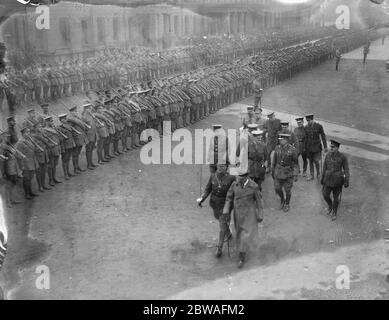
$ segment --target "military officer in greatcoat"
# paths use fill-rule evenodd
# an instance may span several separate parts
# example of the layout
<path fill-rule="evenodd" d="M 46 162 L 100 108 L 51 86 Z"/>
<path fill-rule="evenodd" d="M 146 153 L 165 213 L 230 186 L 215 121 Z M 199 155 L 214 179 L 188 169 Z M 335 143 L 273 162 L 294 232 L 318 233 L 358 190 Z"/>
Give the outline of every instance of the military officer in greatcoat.
<path fill-rule="evenodd" d="M 246 260 L 246 255 L 257 235 L 258 231 L 257 224 L 263 222 L 263 203 L 261 193 L 257 184 L 249 178 L 247 170 L 239 169 L 235 173 L 238 175 L 236 180 L 231 186 L 227 193 L 225 205 L 223 209 L 223 215 L 222 219 L 229 221 L 229 216 L 234 209 L 234 224 L 236 232 L 236 242 L 237 250 L 239 255 L 238 268 L 242 268 Z"/>
<path fill-rule="evenodd" d="M 321 181 L 323 188 L 322 190 L 323 196 L 328 205 L 328 212 L 332 219 L 336 221 L 338 208 L 340 203 L 340 198 L 342 191 L 343 186 L 348 189 L 350 177 L 349 168 L 347 157 L 343 153 L 339 152 L 340 143 L 334 140 L 330 140 L 330 152 L 326 156 L 324 161 L 323 170 Z M 331 198 L 331 192 L 333 196 L 333 201 Z"/>
<path fill-rule="evenodd" d="M 254 110 L 256 110 L 262 107 L 262 100 L 263 90 L 261 86 L 261 83 L 260 79 L 256 78 L 253 82 L 254 100 Z"/>
<path fill-rule="evenodd" d="M 284 212 L 288 212 L 290 207 L 291 191 L 293 186 L 293 182 L 297 182 L 298 176 L 298 159 L 297 152 L 294 146 L 289 143 L 290 134 L 279 134 L 280 143 L 275 149 L 273 155 L 271 170 L 276 194 L 280 197 L 280 210 L 283 210 Z M 283 190 L 285 190 L 285 196 Z"/>
<path fill-rule="evenodd" d="M 210 201 L 210 205 L 213 210 L 214 216 L 219 222 L 220 231 L 219 234 L 219 239 L 216 254 L 217 258 L 221 257 L 223 245 L 226 239 L 228 242 L 232 237 L 232 233 L 229 227 L 230 223 L 230 215 L 223 215 L 223 210 L 225 203 L 227 193 L 230 187 L 236 178 L 228 173 L 228 164 L 217 164 L 217 170 L 213 174 L 212 172 L 206 187 L 202 195 L 197 201 L 199 206 L 201 207 L 203 202 L 206 200 L 209 195 L 211 195 Z"/>
<path fill-rule="evenodd" d="M 249 177 L 256 183 L 262 192 L 262 184 L 265 179 L 266 172 L 266 168 L 265 164 L 267 157 L 267 151 L 266 146 L 263 141 L 263 137 L 264 131 L 256 130 L 252 132 L 253 138 L 248 140 L 248 163 Z"/>
<path fill-rule="evenodd" d="M 305 116 L 308 123 L 305 127 L 306 135 L 306 149 L 308 161 L 309 161 L 310 175 L 307 180 L 309 181 L 314 179 L 314 167 L 316 168 L 316 172 L 318 181 L 320 181 L 320 161 L 321 161 L 323 146 L 326 153 L 327 151 L 327 145 L 326 136 L 322 125 L 314 121 L 314 114 L 310 114 Z"/>
<path fill-rule="evenodd" d="M 291 143 L 295 148 L 297 144 L 297 140 L 295 134 L 290 130 L 289 126 L 289 122 L 287 121 L 281 121 L 281 130 L 278 132 L 281 133 L 290 134 L 291 136 L 289 141 L 290 145 Z"/>
<path fill-rule="evenodd" d="M 301 117 L 300 118 L 296 118 L 297 126 L 294 130 L 294 135 L 295 133 L 297 145 L 296 146 L 298 157 L 302 156 L 303 164 L 302 176 L 305 177 L 306 175 L 307 166 L 308 162 L 307 160 L 306 145 L 306 133 L 304 125 L 304 119 L 305 118 Z M 299 168 L 299 173 L 301 173 L 300 166 Z"/>

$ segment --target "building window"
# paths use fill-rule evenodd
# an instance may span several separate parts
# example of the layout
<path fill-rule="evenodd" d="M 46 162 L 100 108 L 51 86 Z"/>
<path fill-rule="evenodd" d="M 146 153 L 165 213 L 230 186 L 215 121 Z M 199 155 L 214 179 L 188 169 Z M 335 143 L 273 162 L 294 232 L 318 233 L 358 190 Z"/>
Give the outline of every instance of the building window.
<path fill-rule="evenodd" d="M 113 38 L 114 40 L 118 40 L 119 32 L 119 20 L 116 16 L 114 19 L 113 17 Z"/>
<path fill-rule="evenodd" d="M 167 34 L 171 32 L 171 30 L 170 15 L 168 14 L 163 14 L 164 32 L 164 34 Z"/>
<path fill-rule="evenodd" d="M 103 17 L 99 17 L 98 19 L 97 17 L 97 28 L 98 42 L 105 42 L 106 36 L 105 31 L 105 21 Z"/>
<path fill-rule="evenodd" d="M 82 19 L 81 22 L 82 38 L 82 42 L 84 45 L 88 45 L 89 44 L 88 27 L 88 23 L 86 19 Z"/>
<path fill-rule="evenodd" d="M 59 18 L 59 28 L 61 39 L 62 44 L 65 48 L 66 47 L 70 46 L 71 42 L 70 29 L 69 18 Z"/>

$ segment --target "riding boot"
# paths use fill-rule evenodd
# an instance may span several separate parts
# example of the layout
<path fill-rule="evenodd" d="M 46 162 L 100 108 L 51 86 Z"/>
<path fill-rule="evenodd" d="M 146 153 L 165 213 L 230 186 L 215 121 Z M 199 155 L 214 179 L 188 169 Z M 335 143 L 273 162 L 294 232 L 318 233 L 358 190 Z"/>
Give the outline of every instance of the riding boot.
<path fill-rule="evenodd" d="M 72 156 L 72 160 L 74 175 L 78 175 L 81 173 L 78 171 L 77 164 L 77 158 L 73 157 Z"/>
<path fill-rule="evenodd" d="M 219 258 L 222 256 L 223 243 L 224 244 L 225 233 L 224 231 L 220 231 L 219 234 L 219 240 L 216 253 L 215 255 L 218 259 Z"/>

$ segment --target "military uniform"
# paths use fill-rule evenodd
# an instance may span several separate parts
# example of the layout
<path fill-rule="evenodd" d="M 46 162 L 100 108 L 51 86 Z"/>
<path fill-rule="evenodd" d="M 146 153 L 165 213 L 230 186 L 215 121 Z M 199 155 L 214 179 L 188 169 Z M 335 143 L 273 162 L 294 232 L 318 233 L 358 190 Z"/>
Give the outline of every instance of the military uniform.
<path fill-rule="evenodd" d="M 348 161 L 345 155 L 338 151 L 334 151 L 327 154 L 324 161 L 323 169 L 323 173 L 321 183 L 323 186 L 322 192 L 323 196 L 329 207 L 329 213 L 333 215 L 333 219 L 336 219 L 338 207 L 340 202 L 340 197 L 343 186 L 348 189 L 350 176 L 349 169 Z M 337 145 L 339 148 L 339 143 L 330 141 L 331 143 Z M 330 196 L 332 192 L 333 196 L 333 202 Z"/>
<path fill-rule="evenodd" d="M 229 175 L 227 172 L 222 174 L 218 173 L 212 173 L 207 184 L 203 194 L 202 194 L 199 205 L 206 200 L 209 195 L 211 195 L 210 201 L 210 205 L 213 210 L 214 217 L 219 221 L 219 238 L 217 256 L 221 255 L 223 244 L 225 239 L 229 239 L 232 235 L 229 227 L 230 221 L 230 215 L 223 215 L 223 210 L 228 190 L 229 190 L 232 184 L 235 180 L 235 176 Z"/>
<path fill-rule="evenodd" d="M 313 121 L 312 123 L 308 123 L 305 127 L 306 137 L 306 147 L 307 157 L 309 161 L 310 173 L 311 176 L 310 179 L 314 179 L 314 165 L 316 168 L 317 177 L 320 178 L 320 162 L 321 158 L 322 144 L 323 144 L 325 150 L 327 150 L 327 145 L 326 136 L 322 125 Z M 311 119 L 311 114 L 306 118 Z"/>
<path fill-rule="evenodd" d="M 298 157 L 302 156 L 303 164 L 303 169 L 302 171 L 304 176 L 305 176 L 307 168 L 308 160 L 307 162 L 306 143 L 306 134 L 304 126 L 300 126 L 302 127 L 297 127 L 294 129 L 294 133 L 296 137 L 297 143 L 296 147 L 298 155 Z M 301 172 L 300 168 L 298 172 Z"/>
<path fill-rule="evenodd" d="M 56 130 L 52 121 L 52 116 L 47 116 L 45 119 L 46 123 L 46 127 L 43 129 L 45 133 L 52 141 L 49 145 L 48 150 L 49 161 L 47 171 L 48 169 L 49 183 L 52 187 L 56 184 L 61 183 L 56 176 L 56 171 L 59 161 L 59 157 L 61 153 L 61 144 L 63 137 Z"/>
<path fill-rule="evenodd" d="M 69 168 L 70 158 L 71 160 L 73 149 L 74 149 L 76 145 L 73 138 L 73 131 L 72 127 L 68 124 L 66 119 L 67 115 L 61 115 L 59 116 L 61 123 L 57 128 L 58 130 L 59 131 L 63 134 L 64 138 L 61 142 L 61 157 L 64 175 L 65 180 L 70 180 L 68 179 L 74 175 L 70 173 Z"/>
<path fill-rule="evenodd" d="M 293 181 L 297 178 L 298 172 L 298 158 L 296 149 L 291 144 L 287 143 L 285 146 L 279 145 L 275 148 L 272 161 L 272 176 L 274 180 L 274 186 L 276 194 L 280 197 L 281 203 L 281 207 L 286 213 L 289 209 L 289 207 L 291 196 L 291 192 L 293 185 Z M 285 197 L 284 194 L 283 189 L 285 189 Z"/>
<path fill-rule="evenodd" d="M 279 132 L 282 128 L 281 127 L 281 122 L 279 119 L 275 118 L 276 119 L 268 119 L 265 124 L 264 127 L 267 135 L 266 138 L 267 156 L 268 168 L 272 167 L 271 166 L 271 154 L 277 145 L 278 143 L 278 136 Z"/>

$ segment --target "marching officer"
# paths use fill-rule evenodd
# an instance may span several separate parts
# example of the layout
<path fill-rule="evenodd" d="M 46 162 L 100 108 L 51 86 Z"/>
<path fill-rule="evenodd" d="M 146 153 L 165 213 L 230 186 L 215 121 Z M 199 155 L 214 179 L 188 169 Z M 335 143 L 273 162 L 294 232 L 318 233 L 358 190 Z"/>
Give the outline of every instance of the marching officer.
<path fill-rule="evenodd" d="M 294 133 L 296 137 L 297 145 L 296 147 L 297 151 L 298 158 L 302 157 L 303 161 L 303 177 L 306 177 L 307 173 L 307 168 L 308 164 L 307 155 L 306 145 L 307 139 L 307 135 L 305 131 L 304 122 L 304 118 L 302 117 L 296 119 L 297 124 L 297 128 L 294 129 Z M 299 166 L 299 173 L 301 173 L 300 167 L 300 163 Z"/>
<path fill-rule="evenodd" d="M 331 217 L 333 221 L 337 219 L 337 212 L 340 202 L 343 186 L 348 189 L 350 177 L 348 161 L 346 157 L 343 153 L 339 152 L 340 143 L 334 140 L 331 140 L 330 148 L 330 152 L 326 156 L 324 161 L 322 178 L 321 179 L 321 183 L 323 186 L 322 193 L 324 198 L 328 205 L 328 212 Z M 333 196 L 333 201 L 331 198 L 331 192 Z"/>
<path fill-rule="evenodd" d="M 289 141 L 290 145 L 291 143 L 295 148 L 297 144 L 297 140 L 295 135 L 289 128 L 289 122 L 285 121 L 281 121 L 281 129 L 279 133 L 281 133 L 290 134 L 291 136 Z"/>
<path fill-rule="evenodd" d="M 294 130 L 294 132 L 296 139 L 297 144 L 296 147 L 298 155 L 298 159 L 301 155 L 303 162 L 303 169 L 302 173 L 303 177 L 306 177 L 306 173 L 308 161 L 307 162 L 306 143 L 306 133 L 304 125 L 304 118 L 302 117 L 296 119 L 297 125 L 297 126 Z M 301 173 L 300 167 L 299 169 L 299 173 Z"/>
<path fill-rule="evenodd" d="M 262 190 L 262 184 L 265 179 L 266 171 L 265 162 L 267 158 L 267 150 L 262 138 L 264 133 L 265 132 L 258 130 L 252 131 L 253 138 L 248 140 L 248 164 L 249 176 L 258 186 L 261 192 Z"/>
<path fill-rule="evenodd" d="M 314 167 L 316 167 L 317 178 L 320 182 L 320 163 L 322 154 L 321 153 L 324 145 L 324 151 L 327 152 L 327 145 L 326 136 L 322 125 L 314 121 L 314 114 L 310 114 L 305 116 L 308 123 L 305 127 L 306 137 L 306 148 L 307 156 L 309 163 L 310 173 L 310 177 L 308 177 L 308 181 L 313 180 L 314 178 Z"/>
<path fill-rule="evenodd" d="M 339 64 L 342 56 L 340 50 L 338 49 L 337 48 L 335 53 L 336 65 L 336 71 L 339 71 Z"/>
<path fill-rule="evenodd" d="M 216 254 L 217 258 L 221 257 L 222 253 L 223 246 L 225 239 L 230 240 L 232 236 L 232 233 L 229 227 L 230 223 L 230 215 L 223 215 L 223 210 L 225 203 L 227 193 L 235 179 L 236 178 L 228 173 L 228 164 L 216 164 L 217 168 L 216 172 L 212 173 L 203 194 L 201 196 L 197 201 L 199 206 L 202 207 L 202 203 L 203 203 L 211 193 L 210 205 L 213 210 L 214 216 L 219 222 L 220 231 L 219 232 L 219 239 Z"/>
<path fill-rule="evenodd" d="M 257 227 L 257 223 L 261 223 L 263 219 L 263 205 L 261 193 L 257 184 L 250 179 L 246 170 L 238 170 L 237 175 L 238 175 L 237 180 L 233 182 L 227 193 L 225 205 L 223 209 L 223 216 L 220 218 L 229 222 L 232 209 L 234 210 L 234 221 L 236 233 L 236 244 L 239 255 L 238 268 L 242 268 L 246 260 L 246 255 L 252 241 L 258 231 Z"/>
<path fill-rule="evenodd" d="M 280 210 L 283 210 L 284 212 L 288 212 L 291 198 L 291 191 L 293 186 L 293 182 L 297 182 L 298 176 L 298 159 L 297 152 L 294 146 L 289 143 L 289 139 L 291 138 L 290 134 L 284 134 L 280 133 L 279 138 L 280 142 L 278 146 L 277 145 L 273 154 L 272 165 L 272 177 L 274 181 L 274 185 L 276 194 L 280 197 Z M 284 195 L 283 188 L 285 191 L 285 197 Z"/>
<path fill-rule="evenodd" d="M 265 124 L 265 129 L 267 136 L 266 135 L 267 157 L 267 163 L 268 161 L 266 172 L 268 173 L 270 172 L 271 164 L 271 155 L 278 143 L 278 135 L 282 128 L 281 127 L 281 121 L 275 117 L 275 112 L 270 112 L 272 113 L 268 114 L 268 119 Z"/>

